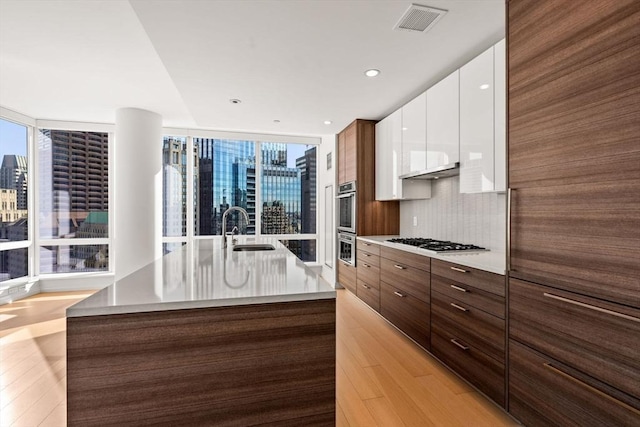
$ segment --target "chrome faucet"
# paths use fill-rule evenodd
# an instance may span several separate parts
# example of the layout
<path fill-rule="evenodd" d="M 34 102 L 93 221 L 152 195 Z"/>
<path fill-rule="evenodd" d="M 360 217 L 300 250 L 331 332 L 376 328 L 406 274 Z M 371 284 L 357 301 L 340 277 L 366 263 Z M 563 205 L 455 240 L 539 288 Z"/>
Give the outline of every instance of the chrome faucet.
<path fill-rule="evenodd" d="M 249 223 L 249 217 L 247 211 L 241 207 L 237 206 L 232 206 L 224 212 L 222 219 L 223 244 L 223 248 L 227 248 L 227 240 L 226 225 L 227 215 L 233 211 L 237 211 L 241 212 L 248 227 Z M 238 230 L 237 225 L 233 230 Z M 233 236 L 233 231 L 231 233 Z"/>

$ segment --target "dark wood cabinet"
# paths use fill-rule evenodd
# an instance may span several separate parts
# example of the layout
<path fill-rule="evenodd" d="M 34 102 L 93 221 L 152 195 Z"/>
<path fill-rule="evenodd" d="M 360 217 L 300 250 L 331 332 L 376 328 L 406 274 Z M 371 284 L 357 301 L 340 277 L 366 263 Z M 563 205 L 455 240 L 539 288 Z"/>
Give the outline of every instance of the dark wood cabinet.
<path fill-rule="evenodd" d="M 434 354 L 471 383 L 501 405 L 505 405 L 506 324 L 505 319 L 505 277 L 500 275 L 440 260 L 434 259 L 431 262 L 431 347 Z"/>
<path fill-rule="evenodd" d="M 380 264 L 381 262 L 381 280 L 389 284 L 426 302 L 430 302 L 430 264 L 431 258 L 424 256 L 382 246 Z"/>
<path fill-rule="evenodd" d="M 427 350 L 430 350 L 430 304 L 390 284 L 381 281 L 380 288 L 380 313 L 395 326 Z"/>
<path fill-rule="evenodd" d="M 338 269 L 337 274 L 338 283 L 355 294 L 357 285 L 356 281 L 357 279 L 356 267 L 350 264 L 344 262 L 338 259 L 337 265 Z"/>
<path fill-rule="evenodd" d="M 580 369 L 595 378 L 631 395 L 640 396 L 640 309 L 611 303 L 579 294 L 575 294 L 544 286 L 513 279 L 510 285 L 510 337 L 566 364 Z"/>
<path fill-rule="evenodd" d="M 577 427 L 596 426 L 626 426 L 631 427 L 640 425 L 640 402 L 637 396 L 631 396 L 594 379 L 583 372 L 555 360 L 512 339 L 510 343 L 510 381 L 509 412 L 528 427 L 567 426 Z"/>
<path fill-rule="evenodd" d="M 510 199 L 509 342 L 509 411 L 528 426 L 640 425 L 640 366 L 638 352 L 640 341 L 640 203 L 640 73 L 639 69 L 640 3 L 636 0 L 602 0 L 595 3 L 569 0 L 512 0 L 507 4 L 508 100 L 508 152 Z"/>
<path fill-rule="evenodd" d="M 431 258 L 413 253 L 382 246 L 380 250 L 380 312 L 384 317 L 426 349 L 430 351 L 430 324 L 431 320 L 430 291 L 430 266 Z"/>
<path fill-rule="evenodd" d="M 356 295 L 376 311 L 380 312 L 380 267 L 379 246 L 368 242 L 357 239 L 357 284 Z"/>
<path fill-rule="evenodd" d="M 354 181 L 356 182 L 356 234 L 362 236 L 399 234 L 399 201 L 375 201 L 375 121 L 358 119 L 353 122 L 338 134 L 338 147 L 337 172 L 338 184 Z"/>
<path fill-rule="evenodd" d="M 466 342 L 459 336 L 447 329 L 442 328 L 438 322 L 431 325 L 432 332 L 431 339 L 432 353 L 460 375 L 500 405 L 505 406 L 505 387 L 504 383 L 505 373 L 505 365 L 471 344 Z"/>

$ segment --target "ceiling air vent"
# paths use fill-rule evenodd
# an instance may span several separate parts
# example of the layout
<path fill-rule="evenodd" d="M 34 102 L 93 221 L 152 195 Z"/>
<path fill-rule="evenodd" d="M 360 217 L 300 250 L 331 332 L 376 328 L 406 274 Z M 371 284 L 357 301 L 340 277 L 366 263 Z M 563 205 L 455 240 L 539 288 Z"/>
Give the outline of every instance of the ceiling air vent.
<path fill-rule="evenodd" d="M 410 31 L 425 32 L 432 28 L 444 15 L 447 11 L 417 4 L 412 4 L 399 21 L 394 28 L 399 30 Z"/>

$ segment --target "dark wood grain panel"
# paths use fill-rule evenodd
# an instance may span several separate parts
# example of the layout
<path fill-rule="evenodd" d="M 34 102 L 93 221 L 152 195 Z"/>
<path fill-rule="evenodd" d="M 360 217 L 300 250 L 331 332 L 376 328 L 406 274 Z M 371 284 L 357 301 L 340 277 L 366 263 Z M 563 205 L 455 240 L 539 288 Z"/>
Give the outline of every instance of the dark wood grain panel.
<path fill-rule="evenodd" d="M 67 417 L 69 426 L 174 425 L 215 425 L 220 426 L 265 424 L 292 425 L 335 425 L 335 300 L 313 301 L 102 316 L 67 318 Z"/>
<path fill-rule="evenodd" d="M 430 350 L 430 304 L 409 294 L 405 293 L 400 289 L 384 282 L 381 282 L 380 297 L 380 312 L 385 318 L 427 350 Z"/>
<path fill-rule="evenodd" d="M 357 252 L 357 259 L 358 263 L 362 262 L 378 267 L 380 266 L 380 257 L 377 255 L 358 249 Z"/>
<path fill-rule="evenodd" d="M 454 333 L 443 328 L 438 324 L 433 324 L 431 336 L 432 353 L 460 375 L 504 408 L 505 402 L 505 366 L 482 351 L 464 342 Z M 466 350 L 453 343 L 451 340 L 455 340 L 459 344 L 466 348 Z"/>
<path fill-rule="evenodd" d="M 494 358 L 504 365 L 505 361 L 505 320 L 499 318 L 477 309 L 462 302 L 434 291 L 431 296 L 431 317 L 432 327 L 436 324 L 454 334 L 468 344 Z"/>
<path fill-rule="evenodd" d="M 505 276 L 457 264 L 436 259 L 432 259 L 431 264 L 431 272 L 441 277 L 450 279 L 456 282 L 471 286 L 478 289 L 504 297 L 505 293 L 506 283 Z"/>
<path fill-rule="evenodd" d="M 354 122 L 344 130 L 345 135 L 345 169 L 344 178 L 346 182 L 357 181 L 357 174 L 358 168 L 357 159 L 358 137 L 358 122 Z"/>
<path fill-rule="evenodd" d="M 374 287 L 359 278 L 357 282 L 357 287 L 356 296 L 359 298 L 376 311 L 380 312 L 380 292 L 379 288 Z"/>
<path fill-rule="evenodd" d="M 380 280 L 388 283 L 400 289 L 404 292 L 409 294 L 426 302 L 429 302 L 430 296 L 430 272 L 417 268 L 410 264 L 396 261 L 381 257 Z"/>
<path fill-rule="evenodd" d="M 599 183 L 520 189 L 512 193 L 511 238 L 511 276 L 553 286 L 636 307 L 640 306 L 640 207 L 640 180 L 635 183 Z"/>
<path fill-rule="evenodd" d="M 346 132 L 341 132 L 338 136 L 338 149 L 336 163 L 337 161 L 337 166 L 338 184 L 342 184 L 347 182 L 346 177 Z"/>
<path fill-rule="evenodd" d="M 356 292 L 356 284 L 357 274 L 356 267 L 350 264 L 344 262 L 339 259 L 337 263 L 338 269 L 338 283 L 342 286 L 350 291 L 355 294 Z"/>
<path fill-rule="evenodd" d="M 640 396 L 640 310 L 633 308 L 609 303 L 596 299 L 510 278 L 509 336 L 562 362 L 575 367 L 631 395 Z"/>
<path fill-rule="evenodd" d="M 491 293 L 482 290 L 456 281 L 438 276 L 432 272 L 431 277 L 431 286 L 432 292 L 438 292 L 451 298 L 457 299 L 463 303 L 481 310 L 505 320 L 506 308 L 506 301 L 504 297 Z"/>
<path fill-rule="evenodd" d="M 578 427 L 593 426 L 638 426 L 640 421 L 640 402 L 637 397 L 632 397 L 595 380 L 572 368 L 512 340 L 510 344 L 509 385 L 509 412 L 527 426 L 536 427 L 544 427 L 553 425 Z"/>
<path fill-rule="evenodd" d="M 357 265 L 357 279 L 365 282 L 369 285 L 379 290 L 380 274 L 380 268 L 374 265 L 366 263 L 370 260 L 366 260 L 361 262 L 359 261 Z"/>
<path fill-rule="evenodd" d="M 431 270 L 431 258 L 427 256 L 421 255 L 406 251 L 384 246 L 381 249 L 381 257 L 401 263 L 407 266 L 412 266 L 427 272 Z"/>
<path fill-rule="evenodd" d="M 594 173 L 598 173 L 596 180 L 633 179 L 637 174 L 640 148 L 637 143 L 640 123 L 636 118 L 640 113 L 640 70 L 636 65 L 640 60 L 640 46 L 637 41 L 640 36 L 640 3 L 632 0 L 605 0 L 597 3 L 565 1 L 526 1 L 510 4 L 509 15 L 509 171 L 510 187 L 517 188 L 533 185 L 556 185 L 559 178 L 573 183 L 593 181 Z M 630 168 L 620 166 L 619 161 L 626 158 Z M 537 16 L 544 16 L 544 20 L 533 20 Z"/>
<path fill-rule="evenodd" d="M 360 239 L 357 239 L 357 249 L 360 251 L 366 252 L 373 255 L 380 255 L 380 245 L 369 242 L 364 241 Z"/>

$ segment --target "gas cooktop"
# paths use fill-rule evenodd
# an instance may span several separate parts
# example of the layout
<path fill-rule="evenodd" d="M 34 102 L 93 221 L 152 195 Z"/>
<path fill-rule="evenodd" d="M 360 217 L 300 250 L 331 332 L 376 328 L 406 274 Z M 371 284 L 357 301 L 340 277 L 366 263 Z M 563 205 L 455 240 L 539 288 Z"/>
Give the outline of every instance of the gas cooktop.
<path fill-rule="evenodd" d="M 457 243 L 449 241 L 443 241 L 426 238 L 394 238 L 387 240 L 389 242 L 410 245 L 418 248 L 436 252 L 439 253 L 464 252 L 483 251 L 487 251 L 489 250 L 475 245 Z"/>

